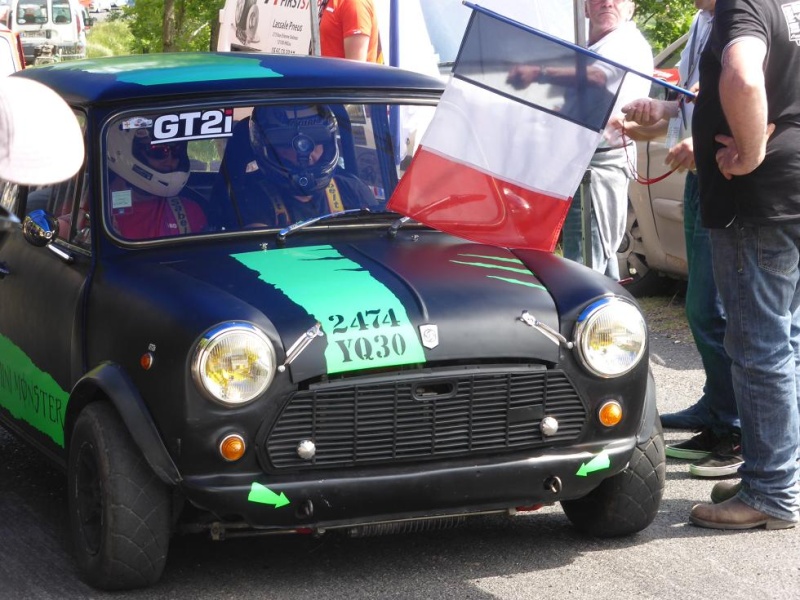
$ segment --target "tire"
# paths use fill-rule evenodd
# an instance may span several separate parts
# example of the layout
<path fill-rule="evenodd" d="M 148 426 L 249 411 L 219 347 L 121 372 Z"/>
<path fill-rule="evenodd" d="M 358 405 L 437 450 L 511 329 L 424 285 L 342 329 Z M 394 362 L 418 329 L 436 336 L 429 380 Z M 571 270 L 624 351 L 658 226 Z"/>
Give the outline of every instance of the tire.
<path fill-rule="evenodd" d="M 621 281 L 627 282 L 623 286 L 635 297 L 640 297 L 660 295 L 666 288 L 668 278 L 650 269 L 645 256 L 636 250 L 644 247 L 635 213 L 629 202 L 628 226 L 617 253 L 617 257 Z"/>
<path fill-rule="evenodd" d="M 666 290 L 670 281 L 669 278 L 665 277 L 654 271 L 650 270 L 643 256 L 633 254 L 628 256 L 625 262 L 625 271 L 620 270 L 622 279 L 628 279 L 630 280 L 622 285 L 636 298 L 662 295 Z"/>
<path fill-rule="evenodd" d="M 655 518 L 661 501 L 665 484 L 665 465 L 666 461 L 662 429 L 659 422 L 653 434 L 644 444 L 636 446 L 629 464 L 623 472 L 606 480 L 588 495 L 580 499 L 562 502 L 562 507 L 566 515 L 577 529 L 590 535 L 606 538 L 630 535 L 645 529 Z"/>
<path fill-rule="evenodd" d="M 154 474 L 112 406 L 104 402 L 93 402 L 80 413 L 72 433 L 68 461 L 68 498 L 71 535 L 78 567 L 85 580 L 94 587 L 107 590 L 129 589 L 151 585 L 159 579 L 165 566 L 170 534 L 170 489 Z"/>

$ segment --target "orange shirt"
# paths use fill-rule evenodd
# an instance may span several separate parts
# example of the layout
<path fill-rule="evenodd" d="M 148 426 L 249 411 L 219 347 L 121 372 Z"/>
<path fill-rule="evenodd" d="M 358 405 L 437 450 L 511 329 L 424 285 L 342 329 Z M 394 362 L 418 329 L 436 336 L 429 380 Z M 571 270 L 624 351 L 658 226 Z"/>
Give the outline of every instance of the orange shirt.
<path fill-rule="evenodd" d="M 320 43 L 322 56 L 345 58 L 344 43 L 345 38 L 355 35 L 369 35 L 369 43 L 367 57 L 367 62 L 383 63 L 376 12 L 373 0 L 329 0 L 321 15 L 320 26 Z"/>

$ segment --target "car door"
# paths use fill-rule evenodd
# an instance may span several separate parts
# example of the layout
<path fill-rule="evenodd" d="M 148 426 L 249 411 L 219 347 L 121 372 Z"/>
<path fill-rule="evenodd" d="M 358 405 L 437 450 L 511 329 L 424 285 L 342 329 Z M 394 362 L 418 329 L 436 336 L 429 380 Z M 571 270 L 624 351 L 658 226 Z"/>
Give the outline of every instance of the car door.
<path fill-rule="evenodd" d="M 91 264 L 87 219 L 84 214 L 88 195 L 88 177 L 80 171 L 73 179 L 37 190 L 0 181 L 0 203 L 21 218 L 40 207 L 56 217 L 63 238 L 45 247 L 32 244 L 23 233 L 24 227 L 12 230 L 0 242 L 0 421 L 45 450 L 58 457 L 64 446 L 64 422 L 70 389 L 83 370 L 83 297 Z"/>

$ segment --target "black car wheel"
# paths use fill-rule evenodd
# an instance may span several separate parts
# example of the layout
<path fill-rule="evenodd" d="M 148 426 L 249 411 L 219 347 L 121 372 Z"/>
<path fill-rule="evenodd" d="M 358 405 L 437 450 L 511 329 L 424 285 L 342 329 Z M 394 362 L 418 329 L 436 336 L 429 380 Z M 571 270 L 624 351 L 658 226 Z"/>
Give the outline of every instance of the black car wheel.
<path fill-rule="evenodd" d="M 626 289 L 635 297 L 641 297 L 658 295 L 666 289 L 669 279 L 650 269 L 646 259 L 644 255 L 636 252 L 637 248 L 643 247 L 639 227 L 633 209 L 629 207 L 628 228 L 617 252 L 617 257 L 619 265 L 620 277 Z"/>
<path fill-rule="evenodd" d="M 68 495 L 71 533 L 78 567 L 89 584 L 102 589 L 128 589 L 154 584 L 161 576 L 166 560 L 170 531 L 170 496 L 168 488 L 157 478 L 137 447 L 112 406 L 103 402 L 95 402 L 86 407 L 77 419 L 70 443 L 68 465 Z"/>
<path fill-rule="evenodd" d="M 588 534 L 600 537 L 613 537 L 633 534 L 646 528 L 656 516 L 665 485 L 665 465 L 666 461 L 662 430 L 659 422 L 651 437 L 645 443 L 636 446 L 627 468 L 617 475 L 606 480 L 588 495 L 580 499 L 561 502 L 564 512 L 576 528 Z"/>

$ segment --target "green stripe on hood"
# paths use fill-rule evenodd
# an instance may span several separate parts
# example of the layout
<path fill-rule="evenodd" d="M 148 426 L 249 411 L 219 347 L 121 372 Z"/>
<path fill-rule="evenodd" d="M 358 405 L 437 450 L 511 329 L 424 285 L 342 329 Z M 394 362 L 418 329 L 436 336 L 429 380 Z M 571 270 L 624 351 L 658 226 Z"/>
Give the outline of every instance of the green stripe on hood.
<path fill-rule="evenodd" d="M 424 351 L 402 303 L 386 286 L 372 277 L 368 271 L 330 246 L 267 250 L 233 255 L 235 259 L 259 274 L 260 279 L 276 287 L 320 322 L 325 333 L 327 373 L 331 374 L 370 368 L 389 367 L 426 362 Z M 283 340 L 288 347 L 295 340 Z"/>

